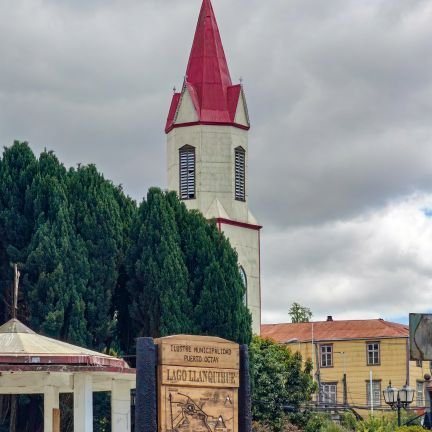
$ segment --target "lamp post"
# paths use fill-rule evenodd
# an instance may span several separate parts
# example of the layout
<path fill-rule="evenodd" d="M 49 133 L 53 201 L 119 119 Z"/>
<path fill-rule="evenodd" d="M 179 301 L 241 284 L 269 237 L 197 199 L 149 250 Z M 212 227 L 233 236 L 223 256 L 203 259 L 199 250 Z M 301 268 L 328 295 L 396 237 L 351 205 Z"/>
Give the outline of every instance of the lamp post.
<path fill-rule="evenodd" d="M 392 387 L 391 380 L 388 387 L 383 391 L 384 401 L 393 409 L 397 409 L 398 415 L 398 426 L 401 426 L 401 408 L 407 409 L 408 405 L 412 403 L 414 399 L 415 390 L 406 384 L 400 389 L 395 388 L 397 387 Z"/>

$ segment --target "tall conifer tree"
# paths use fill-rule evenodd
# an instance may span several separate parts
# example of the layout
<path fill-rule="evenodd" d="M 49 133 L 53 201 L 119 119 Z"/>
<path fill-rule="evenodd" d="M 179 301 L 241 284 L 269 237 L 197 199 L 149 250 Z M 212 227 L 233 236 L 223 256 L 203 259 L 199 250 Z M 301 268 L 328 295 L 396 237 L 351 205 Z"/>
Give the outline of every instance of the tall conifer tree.
<path fill-rule="evenodd" d="M 38 168 L 38 162 L 28 145 L 24 143 L 15 142 L 10 148 L 5 148 L 3 156 L 0 160 L 0 294 L 6 301 L 0 303 L 0 319 L 2 323 L 11 317 L 11 287 L 13 283 L 13 272 L 11 266 L 12 262 L 22 263 L 26 258 L 26 248 L 31 238 L 35 222 L 33 216 L 28 208 L 32 200 L 29 194 L 29 189 Z"/>
<path fill-rule="evenodd" d="M 147 196 L 147 200 L 141 204 L 133 231 L 132 246 L 129 256 L 129 279 L 128 288 L 131 300 L 130 314 L 135 324 L 135 334 L 157 337 L 173 334 L 188 333 L 192 330 L 191 309 L 191 301 L 188 295 L 188 274 L 182 255 L 173 211 L 168 204 L 163 192 L 155 188 L 151 188 Z"/>

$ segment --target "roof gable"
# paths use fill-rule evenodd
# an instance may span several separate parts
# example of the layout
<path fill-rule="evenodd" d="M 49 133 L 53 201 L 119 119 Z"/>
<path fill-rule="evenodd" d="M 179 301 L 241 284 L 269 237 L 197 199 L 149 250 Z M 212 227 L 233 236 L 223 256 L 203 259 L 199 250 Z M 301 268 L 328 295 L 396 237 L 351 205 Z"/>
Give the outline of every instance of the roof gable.
<path fill-rule="evenodd" d="M 175 124 L 180 123 L 187 123 L 194 122 L 198 121 L 198 116 L 196 104 L 194 103 L 193 99 L 196 99 L 196 95 L 194 95 L 193 90 L 190 86 L 185 85 L 179 101 L 173 123 Z"/>

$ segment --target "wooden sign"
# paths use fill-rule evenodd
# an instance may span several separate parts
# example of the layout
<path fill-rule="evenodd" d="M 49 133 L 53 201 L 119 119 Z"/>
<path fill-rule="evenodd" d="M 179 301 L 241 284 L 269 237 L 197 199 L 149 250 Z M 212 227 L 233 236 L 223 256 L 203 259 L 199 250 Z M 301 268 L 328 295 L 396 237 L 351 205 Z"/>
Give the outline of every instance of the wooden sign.
<path fill-rule="evenodd" d="M 164 338 L 156 340 L 159 349 L 158 382 L 159 432 L 238 432 L 238 398 L 239 376 L 239 345 L 219 338 L 190 336 L 181 335 Z"/>
<path fill-rule="evenodd" d="M 159 346 L 159 364 L 181 366 L 214 368 L 239 369 L 239 348 L 238 344 L 214 337 L 209 337 L 183 336 L 176 336 L 159 339 L 155 341 Z"/>
<path fill-rule="evenodd" d="M 163 365 L 159 367 L 161 383 L 163 385 L 188 386 L 207 387 L 239 388 L 239 371 L 232 369 L 211 369 L 179 367 Z"/>
<path fill-rule="evenodd" d="M 161 389 L 159 410 L 160 414 L 159 427 L 159 431 L 164 432 L 238 432 L 237 422 L 238 416 L 238 397 L 236 389 L 213 389 L 187 388 L 164 386 Z"/>

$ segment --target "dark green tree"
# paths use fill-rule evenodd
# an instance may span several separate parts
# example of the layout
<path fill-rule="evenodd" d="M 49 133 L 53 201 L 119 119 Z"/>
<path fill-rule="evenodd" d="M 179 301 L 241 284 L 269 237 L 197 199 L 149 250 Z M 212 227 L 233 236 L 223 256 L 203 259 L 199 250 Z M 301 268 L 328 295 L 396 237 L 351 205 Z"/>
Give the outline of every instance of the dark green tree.
<path fill-rule="evenodd" d="M 218 336 L 241 343 L 249 343 L 251 339 L 251 316 L 243 301 L 245 290 L 240 276 L 236 252 L 231 247 L 226 237 L 218 231 L 216 224 L 209 222 L 197 211 L 188 211 L 183 203 L 179 201 L 175 193 L 171 192 L 165 195 L 175 214 L 177 227 L 180 237 L 181 247 L 189 275 L 189 294 L 193 304 L 193 311 L 194 329 L 197 334 Z"/>
<path fill-rule="evenodd" d="M 0 304 L 0 321 L 5 322 L 11 315 L 13 275 L 12 264 L 18 263 L 21 274 L 18 318 L 38 332 L 97 350 L 109 349 L 127 354 L 133 354 L 134 339 L 141 335 L 160 336 L 182 333 L 213 335 L 248 344 L 251 337 L 251 317 L 243 302 L 244 290 L 239 273 L 236 254 L 225 237 L 199 213 L 188 211 L 175 195 L 153 188 L 139 207 L 117 187 L 103 177 L 92 164 L 67 170 L 52 152 L 45 151 L 37 158 L 26 143 L 15 142 L 11 147 L 5 149 L 0 160 L 0 293 L 3 300 Z"/>
<path fill-rule="evenodd" d="M 128 289 L 131 301 L 130 310 L 130 316 L 134 323 L 136 336 L 144 335 L 156 337 L 182 333 L 190 333 L 193 327 L 191 318 L 192 310 L 191 300 L 188 294 L 188 274 L 179 244 L 179 239 L 173 211 L 169 206 L 163 192 L 155 187 L 148 191 L 147 200 L 142 203 L 139 209 L 132 232 L 132 244 L 128 259 Z"/>
<path fill-rule="evenodd" d="M 13 282 L 13 273 L 10 262 L 23 262 L 26 257 L 26 249 L 31 238 L 35 222 L 29 204 L 31 200 L 29 196 L 29 189 L 38 168 L 38 161 L 27 144 L 15 142 L 10 148 L 5 148 L 3 156 L 0 160 L 0 294 L 4 300 L 0 304 L 0 321 L 4 322 L 11 317 L 11 289 Z"/>
<path fill-rule="evenodd" d="M 280 345 L 269 339 L 255 337 L 250 345 L 251 363 L 251 375 L 253 391 L 253 415 L 254 419 L 269 425 L 273 430 L 277 432 L 282 430 L 286 416 L 284 407 L 288 406 L 297 411 L 301 404 L 310 400 L 312 395 L 316 390 L 316 386 L 311 376 L 312 364 L 310 360 L 306 361 L 304 365 L 300 353 L 292 353 L 287 347 Z"/>
<path fill-rule="evenodd" d="M 81 166 L 76 170 L 70 170 L 68 178 L 68 190 L 69 198 L 72 203 L 74 227 L 79 238 L 84 242 L 89 266 L 89 273 L 88 286 L 83 295 L 83 300 L 86 306 L 85 311 L 85 320 L 91 324 L 91 337 L 90 346 L 100 350 L 110 345 L 115 335 L 115 329 L 117 322 L 113 305 L 113 298 L 119 278 L 119 274 L 124 258 L 124 251 L 126 247 L 125 226 L 130 218 L 130 206 L 135 210 L 135 206 L 132 201 L 126 199 L 122 202 L 118 200 L 118 189 L 103 177 L 92 164 L 88 166 Z"/>
<path fill-rule="evenodd" d="M 35 224 L 33 237 L 28 247 L 28 256 L 23 268 L 24 276 L 22 287 L 27 299 L 30 315 L 29 321 L 32 327 L 48 335 L 86 346 L 91 344 L 91 328 L 85 320 L 85 296 L 88 288 L 89 274 L 88 254 L 83 240 L 78 236 L 74 227 L 67 185 L 68 179 L 66 170 L 52 153 L 45 152 L 40 155 L 38 172 L 33 181 L 29 194 L 33 208 Z"/>

